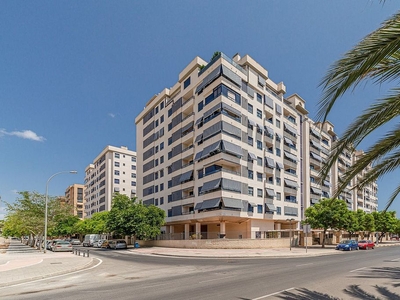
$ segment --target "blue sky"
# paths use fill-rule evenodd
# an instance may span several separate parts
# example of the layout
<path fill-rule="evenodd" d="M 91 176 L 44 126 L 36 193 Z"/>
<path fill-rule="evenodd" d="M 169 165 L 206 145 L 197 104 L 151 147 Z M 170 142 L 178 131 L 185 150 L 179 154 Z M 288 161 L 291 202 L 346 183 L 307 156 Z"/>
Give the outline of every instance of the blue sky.
<path fill-rule="evenodd" d="M 287 96 L 296 92 L 304 99 L 311 118 L 315 118 L 321 93 L 318 85 L 329 66 L 356 43 L 399 9 L 398 1 L 350 1 L 346 0 L 326 1 L 89 1 L 9 1 L 0 2 L 0 195 L 3 201 L 12 202 L 17 198 L 16 191 L 30 190 L 45 193 L 46 181 L 54 173 L 67 170 L 78 170 L 78 175 L 63 174 L 53 178 L 49 186 L 49 195 L 63 195 L 67 186 L 74 183 L 83 183 L 85 169 L 106 145 L 124 146 L 136 150 L 134 120 L 149 99 L 164 88 L 175 84 L 181 71 L 197 55 L 209 61 L 214 51 L 221 51 L 231 57 L 236 53 L 249 54 L 269 71 L 270 78 L 276 82 L 283 81 L 287 88 Z M 372 100 L 385 94 L 386 88 L 380 86 L 362 85 L 355 92 L 347 94 L 339 101 L 329 119 L 335 126 L 335 131 L 340 135 L 346 127 Z M 399 181 L 399 171 L 379 181 L 380 209 Z M 380 131 L 361 144 L 365 149 L 384 132 Z M 391 208 L 400 212 L 400 198 Z"/>

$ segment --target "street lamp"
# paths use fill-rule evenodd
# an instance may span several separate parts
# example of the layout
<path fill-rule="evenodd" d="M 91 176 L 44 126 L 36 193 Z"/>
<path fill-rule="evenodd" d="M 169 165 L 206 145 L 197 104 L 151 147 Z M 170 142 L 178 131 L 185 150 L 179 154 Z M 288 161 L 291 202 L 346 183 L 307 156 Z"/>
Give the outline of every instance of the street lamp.
<path fill-rule="evenodd" d="M 56 176 L 60 174 L 66 173 L 77 174 L 77 171 L 62 171 L 57 173 L 56 173 L 51 176 L 50 177 L 47 181 L 46 185 L 45 204 L 45 220 L 44 239 L 44 253 L 46 253 L 47 235 L 47 222 L 48 216 L 47 218 L 48 212 L 48 185 L 51 179 Z"/>
<path fill-rule="evenodd" d="M 290 225 L 290 250 L 291 252 L 292 240 L 292 221 L 294 221 L 294 220 L 292 217 L 291 219 L 287 219 L 285 220 L 289 221 Z"/>

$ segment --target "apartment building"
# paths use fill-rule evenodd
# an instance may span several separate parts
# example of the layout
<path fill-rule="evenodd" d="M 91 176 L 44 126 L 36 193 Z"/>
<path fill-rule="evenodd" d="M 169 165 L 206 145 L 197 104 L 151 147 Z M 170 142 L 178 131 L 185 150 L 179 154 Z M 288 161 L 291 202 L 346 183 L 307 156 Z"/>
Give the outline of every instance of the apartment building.
<path fill-rule="evenodd" d="M 111 209 L 111 203 L 114 193 L 120 193 L 132 197 L 136 196 L 136 152 L 131 150 L 124 146 L 119 147 L 111 146 L 106 146 L 101 152 L 93 161 L 93 163 L 88 165 L 85 170 L 85 217 L 90 218 L 95 212 L 108 211 Z"/>
<path fill-rule="evenodd" d="M 136 119 L 138 164 L 138 196 L 146 204 L 154 204 L 164 209 L 167 213 L 165 233 L 181 233 L 186 239 L 193 234 L 208 238 L 224 236 L 231 238 L 261 238 L 271 230 L 289 229 L 292 223 L 298 225 L 304 214 L 304 210 L 332 192 L 331 174 L 323 183 L 319 183 L 318 172 L 336 137 L 331 123 L 318 124 L 309 119 L 304 100 L 296 94 L 284 99 L 285 84 L 273 82 L 264 68 L 248 55 L 241 57 L 237 54 L 231 59 L 222 53 L 208 63 L 197 56 L 179 75 L 179 80 L 173 87 L 164 90 L 150 99 L 143 110 Z"/>
<path fill-rule="evenodd" d="M 84 190 L 85 186 L 82 184 L 73 184 L 68 187 L 65 192 L 65 200 L 66 204 L 71 205 L 73 208 L 73 214 L 81 219 L 85 218 L 84 217 Z"/>

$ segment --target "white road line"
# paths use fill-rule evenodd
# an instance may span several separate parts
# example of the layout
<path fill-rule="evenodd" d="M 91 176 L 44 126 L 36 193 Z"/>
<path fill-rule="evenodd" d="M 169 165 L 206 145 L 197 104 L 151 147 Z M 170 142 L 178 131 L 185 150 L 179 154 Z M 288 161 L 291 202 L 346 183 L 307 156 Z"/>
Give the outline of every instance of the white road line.
<path fill-rule="evenodd" d="M 398 259 L 389 260 L 392 262 L 396 262 L 400 260 L 400 258 L 396 258 Z"/>
<path fill-rule="evenodd" d="M 358 270 L 362 270 L 367 268 L 369 267 L 362 267 L 364 268 L 360 268 L 350 271 L 350 273 L 360 271 Z"/>
<path fill-rule="evenodd" d="M 315 263 L 306 263 L 308 264 L 304 264 L 296 265 L 296 267 L 302 266 L 311 265 Z"/>
<path fill-rule="evenodd" d="M 11 262 L 9 261 L 7 261 L 7 262 L 1 265 L 0 266 L 4 266 L 8 264 L 9 263 Z"/>
<path fill-rule="evenodd" d="M 0 287 L 0 290 L 12 287 L 24 285 L 47 280 L 56 278 L 64 276 L 78 273 L 92 269 L 98 267 L 103 261 L 99 258 L 94 258 L 100 261 L 99 262 L 99 263 L 92 267 L 76 271 L 70 272 L 71 273 L 62 274 L 54 276 L 44 278 L 22 283 Z"/>
<path fill-rule="evenodd" d="M 283 292 L 289 291 L 295 289 L 295 287 L 294 287 L 287 289 L 283 290 L 273 293 L 266 295 L 256 298 L 252 299 L 253 300 L 258 300 L 266 298 L 272 296 L 279 294 Z"/>

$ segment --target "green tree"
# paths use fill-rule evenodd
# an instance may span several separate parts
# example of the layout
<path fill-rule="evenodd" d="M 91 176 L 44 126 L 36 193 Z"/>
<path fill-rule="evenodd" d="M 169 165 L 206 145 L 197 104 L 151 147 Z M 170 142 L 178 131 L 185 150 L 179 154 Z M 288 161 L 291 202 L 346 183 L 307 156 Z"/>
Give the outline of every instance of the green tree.
<path fill-rule="evenodd" d="M 335 229 L 337 230 L 346 228 L 349 213 L 350 213 L 344 200 L 340 200 L 336 199 L 332 200 L 328 199 L 321 199 L 320 202 L 306 209 L 305 213 L 305 217 L 304 224 L 310 224 L 311 228 L 316 229 L 323 229 L 323 235 L 322 248 L 326 247 L 325 246 L 325 241 L 326 231 L 329 229 Z"/>
<path fill-rule="evenodd" d="M 375 227 L 375 220 L 373 215 L 371 214 L 365 214 L 364 221 L 364 231 L 366 231 L 367 235 L 367 239 L 369 239 L 372 232 L 374 232 L 376 230 Z"/>
<path fill-rule="evenodd" d="M 376 30 L 368 35 L 336 62 L 330 68 L 321 83 L 323 94 L 320 104 L 318 115 L 324 122 L 335 103 L 346 91 L 353 89 L 362 82 L 369 79 L 379 85 L 399 78 L 400 72 L 400 37 L 399 33 L 400 23 L 400 13 L 396 13 Z M 374 131 L 399 116 L 400 108 L 400 89 L 396 87 L 391 89 L 387 96 L 383 97 L 375 102 L 351 123 L 334 147 L 322 170 L 323 178 L 327 175 L 344 149 L 354 149 L 369 135 Z M 400 153 L 399 149 L 400 143 L 400 128 L 396 123 L 396 127 L 389 131 L 366 151 L 364 156 L 346 171 L 332 198 L 335 198 L 343 191 L 353 178 L 368 166 L 372 166 L 355 187 L 360 189 L 384 175 L 400 167 Z M 400 184 L 393 191 L 384 210 L 386 211 L 400 192 Z"/>
<path fill-rule="evenodd" d="M 359 216 L 357 213 L 357 212 L 352 211 L 348 211 L 348 212 L 346 215 L 346 219 L 344 220 L 344 224 L 343 229 L 350 233 L 350 240 L 352 236 L 352 235 L 361 230 L 362 226 L 362 225 L 359 221 Z"/>
<path fill-rule="evenodd" d="M 383 211 L 379 212 L 373 212 L 372 214 L 374 218 L 376 230 L 381 233 L 380 234 L 378 238 L 380 243 L 385 235 L 385 234 L 394 232 L 396 228 L 397 222 L 397 220 L 395 216 L 396 213 L 393 211 Z"/>
<path fill-rule="evenodd" d="M 130 199 L 128 196 L 120 194 L 115 194 L 113 198 L 112 205 L 107 222 L 107 228 L 112 232 L 122 235 L 133 235 L 135 239 L 138 238 L 144 239 L 156 237 L 160 232 L 160 227 L 164 224 L 165 218 L 165 212 L 161 209 L 153 205 L 149 206 L 143 205 L 141 201 L 139 201 L 135 198 Z"/>
<path fill-rule="evenodd" d="M 109 231 L 106 225 L 109 213 L 108 211 L 106 211 L 102 212 L 94 213 L 90 219 L 87 219 L 81 220 L 75 224 L 74 228 L 74 232 L 83 236 L 83 235 L 88 234 L 104 234 L 109 232 Z"/>
<path fill-rule="evenodd" d="M 71 214 L 72 215 L 59 215 L 55 217 L 55 221 L 56 223 L 54 227 L 50 233 L 48 234 L 51 236 L 70 236 L 76 233 L 75 231 L 75 227 L 78 222 L 79 222 L 79 218 L 78 217 Z"/>

